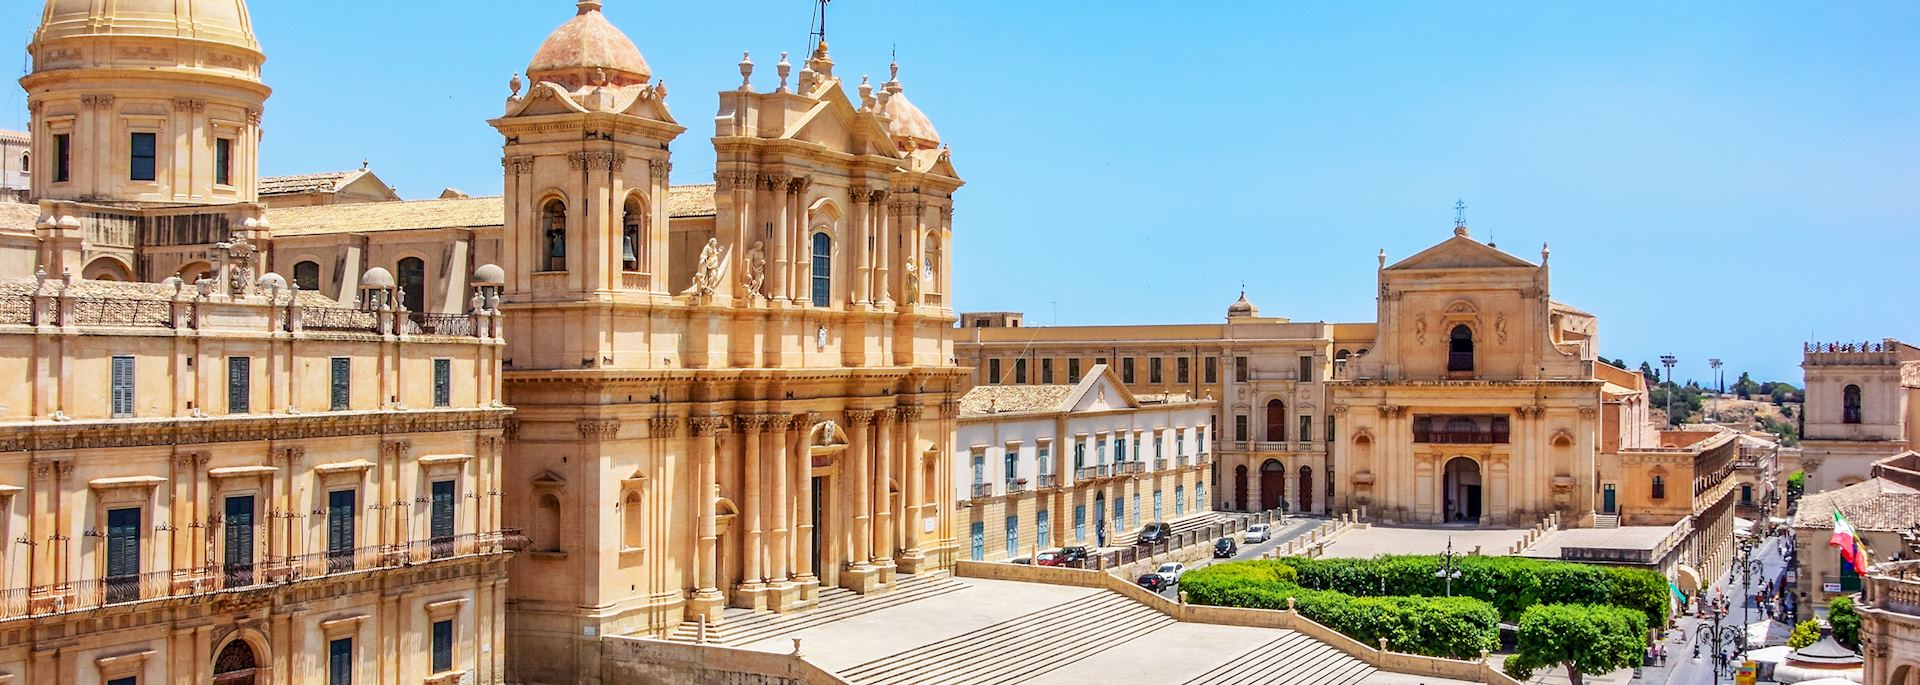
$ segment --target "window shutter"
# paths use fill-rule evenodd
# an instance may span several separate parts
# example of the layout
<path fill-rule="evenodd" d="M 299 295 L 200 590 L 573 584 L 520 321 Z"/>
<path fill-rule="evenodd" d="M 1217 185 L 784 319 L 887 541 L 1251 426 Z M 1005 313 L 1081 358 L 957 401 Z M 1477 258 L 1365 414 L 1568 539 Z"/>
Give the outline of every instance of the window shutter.
<path fill-rule="evenodd" d="M 455 526 L 454 493 L 455 489 L 453 481 L 435 481 L 432 486 L 431 535 L 436 541 L 453 538 Z"/>
<path fill-rule="evenodd" d="M 250 357 L 230 357 L 228 373 L 228 413 L 233 414 L 244 414 L 250 412 Z"/>
<path fill-rule="evenodd" d="M 130 417 L 134 411 L 134 358 L 130 356 L 114 356 L 112 360 L 111 370 L 110 407 L 113 417 L 118 418 Z"/>
<path fill-rule="evenodd" d="M 340 357 L 331 359 L 331 411 L 341 411 L 350 409 L 351 358 Z"/>
<path fill-rule="evenodd" d="M 352 685 L 352 638 L 342 638 L 333 640 L 329 643 L 328 670 L 328 685 Z"/>
<path fill-rule="evenodd" d="M 432 668 L 434 673 L 439 673 L 453 670 L 453 620 L 442 620 L 434 623 L 432 629 Z"/>
<path fill-rule="evenodd" d="M 328 551 L 333 552 L 347 551 L 353 549 L 355 505 L 355 493 L 351 490 L 329 492 L 328 533 Z"/>
<path fill-rule="evenodd" d="M 435 359 L 434 364 L 434 407 L 450 407 L 451 399 L 450 377 L 451 373 L 451 359 Z"/>

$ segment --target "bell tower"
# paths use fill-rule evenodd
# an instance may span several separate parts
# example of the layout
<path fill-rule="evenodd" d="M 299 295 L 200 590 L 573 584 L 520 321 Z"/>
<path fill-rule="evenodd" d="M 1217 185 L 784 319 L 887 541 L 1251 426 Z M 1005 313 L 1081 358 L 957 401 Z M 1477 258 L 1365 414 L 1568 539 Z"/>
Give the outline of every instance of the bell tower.
<path fill-rule="evenodd" d="M 665 105 L 666 87 L 651 80 L 650 69 L 634 43 L 603 16 L 600 1 L 580 0 L 577 15 L 550 34 L 528 66 L 526 81 L 515 75 L 504 115 L 490 122 L 504 137 L 505 234 L 501 258 L 512 308 L 523 310 L 519 327 L 509 332 L 516 368 L 590 368 L 613 363 L 612 332 L 593 326 L 604 318 L 577 315 L 579 309 L 619 303 L 648 304 L 667 300 L 669 144 L 686 129 L 675 121 Z"/>

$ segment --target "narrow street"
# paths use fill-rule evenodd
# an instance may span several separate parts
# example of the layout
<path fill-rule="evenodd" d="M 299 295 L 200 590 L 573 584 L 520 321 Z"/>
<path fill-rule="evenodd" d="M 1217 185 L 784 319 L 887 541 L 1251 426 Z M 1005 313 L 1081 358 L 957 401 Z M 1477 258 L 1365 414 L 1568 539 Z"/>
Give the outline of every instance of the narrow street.
<path fill-rule="evenodd" d="M 1753 576 L 1751 589 L 1743 589 L 1740 570 L 1732 567 L 1708 588 L 1707 595 L 1713 598 L 1717 589 L 1730 598 L 1730 609 L 1721 626 L 1747 626 L 1748 650 L 1783 643 L 1791 627 L 1783 620 L 1770 620 L 1752 598 L 1753 592 L 1762 586 L 1764 579 L 1774 579 L 1777 585 L 1785 567 L 1781 537 L 1766 537 L 1754 548 L 1753 558 L 1762 562 L 1764 574 Z M 1664 643 L 1670 653 L 1665 667 L 1649 667 L 1638 682 L 1689 685 L 1732 682 L 1731 669 L 1719 669 L 1717 680 L 1710 648 L 1702 642 L 1698 664 L 1692 660 L 1700 624 L 1713 625 L 1711 620 L 1702 621 L 1690 614 L 1677 621 L 1677 627 L 1666 634 Z"/>

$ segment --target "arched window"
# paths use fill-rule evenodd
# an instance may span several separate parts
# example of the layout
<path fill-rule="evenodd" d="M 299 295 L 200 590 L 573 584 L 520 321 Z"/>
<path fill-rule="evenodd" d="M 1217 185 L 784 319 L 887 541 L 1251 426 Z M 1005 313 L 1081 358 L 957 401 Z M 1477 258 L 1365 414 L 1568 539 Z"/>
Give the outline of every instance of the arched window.
<path fill-rule="evenodd" d="M 1266 431 L 1266 440 L 1270 442 L 1280 442 L 1286 440 L 1286 432 L 1287 422 L 1284 402 L 1278 399 L 1267 402 L 1265 427 Z"/>
<path fill-rule="evenodd" d="M 425 268 L 424 261 L 414 256 L 399 260 L 397 267 L 397 280 L 403 296 L 402 304 L 408 310 L 414 312 L 424 312 L 426 299 L 425 284 Z"/>
<path fill-rule="evenodd" d="M 1474 370 L 1474 345 L 1472 331 L 1468 326 L 1463 324 L 1454 326 L 1449 335 L 1449 353 L 1447 370 L 1451 372 L 1470 372 Z"/>
<path fill-rule="evenodd" d="M 293 269 L 293 281 L 302 291 L 319 291 L 320 267 L 315 261 L 303 261 L 296 264 Z"/>
<path fill-rule="evenodd" d="M 251 685 L 255 683 L 258 670 L 257 658 L 251 646 L 243 639 L 234 639 L 223 648 L 215 660 L 213 678 L 213 682 L 219 685 Z"/>
<path fill-rule="evenodd" d="M 534 519 L 531 540 L 534 550 L 539 551 L 556 552 L 561 551 L 560 540 L 560 503 L 554 494 L 545 494 L 539 500 Z"/>
<path fill-rule="evenodd" d="M 1651 478 L 1651 498 L 1657 500 L 1664 500 L 1666 497 L 1666 484 L 1664 476 L 1660 475 L 1653 475 Z"/>
<path fill-rule="evenodd" d="M 542 223 L 545 261 L 544 271 L 563 271 L 567 270 L 566 259 L 566 228 L 567 216 L 565 204 L 561 200 L 555 199 L 550 201 L 544 206 Z"/>
<path fill-rule="evenodd" d="M 1857 424 L 1862 423 L 1862 393 L 1859 385 L 1846 385 L 1843 391 L 1843 423 L 1850 424 Z"/>
<path fill-rule="evenodd" d="M 641 272 L 641 262 L 643 226 L 645 220 L 644 211 L 637 199 L 630 199 L 625 207 L 622 225 L 622 256 L 623 270 L 631 272 Z"/>
<path fill-rule="evenodd" d="M 622 505 L 623 523 L 623 546 L 629 549 L 636 549 L 642 547 L 644 537 L 642 528 L 643 520 L 643 513 L 642 497 L 638 491 L 628 493 Z"/>
<path fill-rule="evenodd" d="M 811 301 L 814 306 L 827 307 L 832 306 L 832 239 L 826 232 L 816 232 L 812 238 L 812 250 Z"/>
<path fill-rule="evenodd" d="M 30 173 L 30 153 L 24 153 L 21 155 L 20 170 L 23 173 Z"/>

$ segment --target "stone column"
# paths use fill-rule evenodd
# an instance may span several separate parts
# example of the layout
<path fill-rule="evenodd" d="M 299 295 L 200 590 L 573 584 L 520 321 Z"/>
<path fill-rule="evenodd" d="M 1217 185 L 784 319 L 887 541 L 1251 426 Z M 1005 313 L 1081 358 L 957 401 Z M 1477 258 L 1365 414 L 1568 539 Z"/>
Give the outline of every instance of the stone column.
<path fill-rule="evenodd" d="M 924 552 L 921 548 L 924 513 L 924 465 L 922 455 L 918 448 L 919 420 L 923 413 L 923 406 L 911 405 L 899 408 L 905 440 L 903 467 L 905 471 L 902 516 L 906 519 L 904 549 L 900 561 L 901 570 L 910 573 L 917 573 L 924 561 Z"/>
<path fill-rule="evenodd" d="M 870 286 L 871 280 L 870 257 L 867 248 L 867 237 L 870 233 L 869 201 L 874 192 L 860 186 L 849 190 L 851 199 L 849 229 L 845 242 L 852 259 L 852 268 L 848 271 L 852 276 L 852 296 L 854 304 L 864 304 L 870 302 Z"/>
<path fill-rule="evenodd" d="M 793 416 L 793 433 L 790 437 L 792 448 L 791 458 L 795 481 L 796 516 L 792 539 L 789 549 L 792 555 L 795 580 L 804 584 L 817 582 L 816 571 L 813 567 L 811 543 L 815 526 L 812 503 L 814 498 L 811 453 L 808 442 L 811 428 L 818 421 L 815 413 L 804 413 Z"/>
<path fill-rule="evenodd" d="M 878 304 L 892 304 L 889 263 L 891 256 L 890 245 L 892 238 L 890 215 L 885 204 L 886 191 L 875 192 L 873 203 L 873 210 L 870 214 L 873 223 L 877 253 L 874 260 L 876 271 L 875 283 L 878 290 L 875 300 Z"/>
<path fill-rule="evenodd" d="M 848 425 L 849 446 L 846 452 L 845 464 L 848 468 L 847 479 L 852 491 L 852 547 L 848 552 L 847 557 L 855 568 L 863 569 L 869 566 L 868 562 L 872 557 L 872 551 L 871 482 L 867 467 L 872 462 L 867 436 L 872 426 L 875 412 L 870 410 L 848 409 L 845 413 Z"/>
<path fill-rule="evenodd" d="M 697 516 L 698 552 L 696 560 L 696 590 L 689 606 L 689 618 L 707 613 L 709 621 L 717 621 L 723 597 L 717 587 L 717 514 L 715 510 L 716 490 L 716 435 L 724 427 L 725 419 L 718 416 L 699 416 L 691 418 L 691 456 L 698 469 L 694 492 L 690 499 Z"/>
<path fill-rule="evenodd" d="M 737 418 L 744 450 L 741 494 L 742 542 L 742 581 L 746 592 L 754 592 L 762 589 L 765 576 L 762 554 L 762 469 L 760 444 L 765 423 L 764 417 L 753 415 L 742 415 Z"/>
<path fill-rule="evenodd" d="M 768 579 L 774 583 L 783 584 L 788 580 L 792 549 L 789 540 L 789 514 L 796 506 L 789 496 L 790 484 L 796 470 L 790 465 L 788 455 L 789 431 L 793 422 L 792 417 L 784 415 L 766 416 L 770 449 L 767 459 L 767 470 L 772 480 L 768 501 L 771 511 L 771 531 L 765 546 L 768 552 Z"/>
<path fill-rule="evenodd" d="M 894 435 L 893 427 L 895 415 L 893 410 L 876 411 L 876 448 L 873 462 L 875 466 L 873 508 L 874 513 L 872 559 L 878 565 L 893 566 L 894 538 L 891 488 Z"/>

